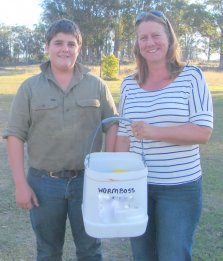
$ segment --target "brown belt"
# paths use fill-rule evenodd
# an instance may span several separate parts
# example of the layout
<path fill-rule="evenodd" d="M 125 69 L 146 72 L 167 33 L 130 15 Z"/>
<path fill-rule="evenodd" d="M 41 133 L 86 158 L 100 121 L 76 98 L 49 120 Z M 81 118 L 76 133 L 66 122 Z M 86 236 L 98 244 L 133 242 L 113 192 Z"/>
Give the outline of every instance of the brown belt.
<path fill-rule="evenodd" d="M 50 171 L 51 172 L 47 172 L 50 177 L 57 178 L 71 178 L 79 176 L 83 174 L 84 174 L 84 170 L 83 169 L 81 170 L 64 170 L 56 172 Z"/>

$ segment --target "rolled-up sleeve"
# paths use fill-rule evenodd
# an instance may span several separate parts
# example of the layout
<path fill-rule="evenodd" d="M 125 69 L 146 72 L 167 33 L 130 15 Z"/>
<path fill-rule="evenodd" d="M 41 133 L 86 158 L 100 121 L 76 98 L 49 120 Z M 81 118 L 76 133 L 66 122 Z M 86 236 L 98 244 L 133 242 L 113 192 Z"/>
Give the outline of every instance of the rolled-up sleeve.
<path fill-rule="evenodd" d="M 191 122 L 198 125 L 213 128 L 213 107 L 211 94 L 209 90 L 206 82 L 204 77 L 202 73 L 198 68 L 192 75 L 191 86 L 191 91 L 189 100 L 190 116 L 190 122 Z"/>
<path fill-rule="evenodd" d="M 18 90 L 13 100 L 10 111 L 7 125 L 4 131 L 3 132 L 3 138 L 6 138 L 5 139 L 9 136 L 15 136 L 20 139 L 24 142 L 27 140 L 28 132 L 30 124 L 30 105 L 28 89 L 26 83 L 23 83 L 19 89 Z"/>

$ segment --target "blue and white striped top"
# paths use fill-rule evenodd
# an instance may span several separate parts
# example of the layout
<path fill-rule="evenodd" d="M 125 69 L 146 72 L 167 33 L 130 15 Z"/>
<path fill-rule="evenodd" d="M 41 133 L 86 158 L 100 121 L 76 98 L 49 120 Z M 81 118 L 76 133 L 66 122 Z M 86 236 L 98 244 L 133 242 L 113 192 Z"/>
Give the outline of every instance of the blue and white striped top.
<path fill-rule="evenodd" d="M 202 126 L 213 128 L 213 112 L 212 99 L 202 72 L 197 67 L 191 66 L 186 66 L 176 79 L 170 84 L 159 90 L 151 91 L 146 91 L 140 87 L 132 75 L 129 76 L 124 79 L 121 86 L 120 116 L 134 120 L 142 120 L 153 125 L 162 127 L 169 126 L 176 126 L 190 122 Z M 199 145 L 180 145 L 163 142 L 156 140 L 143 140 L 143 151 L 146 163 L 148 167 L 148 184 L 173 185 L 185 183 L 193 181 L 199 178 L 202 174 L 200 160 Z M 135 139 L 131 131 L 130 124 L 125 121 L 121 121 L 119 126 L 118 135 L 123 136 L 129 136 L 130 140 L 130 151 L 140 154 L 142 153 L 142 144 L 140 140 Z"/>

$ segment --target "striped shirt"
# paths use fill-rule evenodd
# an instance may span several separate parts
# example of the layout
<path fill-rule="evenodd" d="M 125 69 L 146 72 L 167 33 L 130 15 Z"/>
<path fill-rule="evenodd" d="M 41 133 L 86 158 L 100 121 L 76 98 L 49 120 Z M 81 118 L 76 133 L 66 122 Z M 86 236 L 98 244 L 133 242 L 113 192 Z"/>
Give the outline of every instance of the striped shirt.
<path fill-rule="evenodd" d="M 191 66 L 186 66 L 176 79 L 173 82 L 161 89 L 153 91 L 146 91 L 140 87 L 132 75 L 129 76 L 124 79 L 121 86 L 120 116 L 131 119 L 134 121 L 141 120 L 153 125 L 162 127 L 177 126 L 187 123 L 193 123 L 202 126 L 213 128 L 213 112 L 212 99 L 202 72 L 197 67 Z M 157 140 L 144 140 L 142 141 L 135 139 L 132 133 L 130 124 L 125 121 L 121 121 L 119 126 L 118 135 L 123 136 L 129 136 L 130 142 L 130 151 L 140 154 L 143 153 L 148 170 L 148 184 L 171 185 L 181 184 L 197 180 L 202 174 L 200 162 L 199 144 L 189 145 L 180 145 L 164 142 Z"/>

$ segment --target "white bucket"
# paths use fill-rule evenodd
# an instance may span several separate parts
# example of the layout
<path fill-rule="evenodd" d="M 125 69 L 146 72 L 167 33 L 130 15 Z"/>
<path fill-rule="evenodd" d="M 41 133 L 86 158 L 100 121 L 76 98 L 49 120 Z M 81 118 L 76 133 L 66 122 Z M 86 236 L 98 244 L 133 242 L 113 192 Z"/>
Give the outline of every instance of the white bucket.
<path fill-rule="evenodd" d="M 96 152 L 88 154 L 85 160 L 85 172 L 84 181 L 83 202 L 82 207 L 83 217 L 86 233 L 93 237 L 100 238 L 129 237 L 139 236 L 145 232 L 148 220 L 147 211 L 147 169 L 144 164 L 140 155 L 129 152 Z"/>

